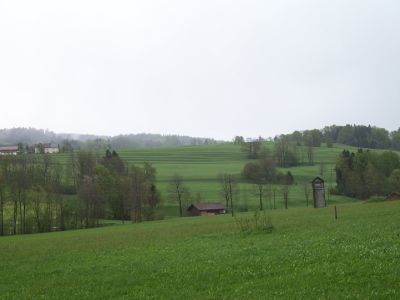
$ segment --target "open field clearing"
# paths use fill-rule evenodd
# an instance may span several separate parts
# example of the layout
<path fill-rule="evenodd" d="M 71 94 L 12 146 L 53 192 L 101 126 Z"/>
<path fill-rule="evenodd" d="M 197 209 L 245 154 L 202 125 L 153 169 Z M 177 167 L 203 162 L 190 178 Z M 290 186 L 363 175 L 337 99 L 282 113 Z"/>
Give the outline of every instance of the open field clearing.
<path fill-rule="evenodd" d="M 239 194 L 236 198 L 236 208 L 243 210 L 255 208 L 259 205 L 254 185 L 240 180 L 240 174 L 245 164 L 251 160 L 245 158 L 240 146 L 230 143 L 228 144 L 187 146 L 182 147 L 149 149 L 121 149 L 117 150 L 120 156 L 130 164 L 141 164 L 149 161 L 157 170 L 157 186 L 162 191 L 163 205 L 162 212 L 167 216 L 178 214 L 175 201 L 170 199 L 169 188 L 169 183 L 172 176 L 177 173 L 183 177 L 193 196 L 200 193 L 204 202 L 224 201 L 220 192 L 221 188 L 217 178 L 218 174 L 225 173 L 235 174 L 239 179 Z M 342 145 L 334 145 L 333 149 L 323 146 L 314 148 L 315 154 L 315 164 L 311 166 L 304 165 L 287 169 L 278 169 L 283 172 L 291 171 L 294 176 L 295 183 L 291 188 L 289 195 L 289 206 L 307 206 L 304 194 L 304 183 L 310 184 L 311 180 L 316 176 L 320 176 L 321 163 L 323 163 L 324 173 L 323 178 L 325 179 L 327 188 L 335 186 L 335 176 L 334 165 L 339 154 L 343 149 L 358 150 L 350 146 Z M 345 196 L 330 195 L 328 200 L 331 204 L 355 201 Z M 276 207 L 283 207 L 283 197 L 279 186 L 269 186 L 275 189 Z M 268 193 L 265 205 L 272 205 L 272 192 Z M 68 154 L 61 154 L 56 157 L 64 162 L 68 161 Z M 264 144 L 272 150 L 274 145 L 271 141 Z"/>
<path fill-rule="evenodd" d="M 325 209 L 299 208 L 271 211 L 271 217 L 275 230 L 271 233 L 254 232 L 246 234 L 240 231 L 234 219 L 230 216 L 182 218 L 138 224 L 120 225 L 94 229 L 7 237 L 0 238 L 0 299 L 222 299 L 309 298 L 352 299 L 365 299 L 370 298 L 393 299 L 399 298 L 400 286 L 400 229 L 399 224 L 400 202 L 369 203 L 338 205 L 338 220 L 335 221 L 332 206 Z M 252 217 L 252 213 L 240 214 L 237 218 Z"/>

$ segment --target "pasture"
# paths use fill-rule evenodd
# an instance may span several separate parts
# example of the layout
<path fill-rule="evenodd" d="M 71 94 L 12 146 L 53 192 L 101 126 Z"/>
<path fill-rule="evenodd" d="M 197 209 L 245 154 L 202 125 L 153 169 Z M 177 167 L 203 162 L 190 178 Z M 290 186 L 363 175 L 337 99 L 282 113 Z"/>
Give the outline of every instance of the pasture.
<path fill-rule="evenodd" d="M 209 202 L 224 201 L 220 191 L 221 187 L 217 178 L 218 174 L 227 173 L 235 175 L 238 179 L 238 188 L 239 192 L 235 200 L 236 207 L 240 210 L 244 211 L 257 208 L 258 203 L 256 191 L 253 184 L 244 181 L 239 177 L 243 167 L 249 160 L 241 150 L 241 146 L 229 143 L 225 144 L 187 146 L 170 148 L 130 149 L 117 149 L 119 155 L 130 164 L 141 164 L 146 161 L 152 163 L 157 170 L 157 186 L 161 190 L 163 201 L 161 211 L 166 216 L 178 216 L 177 203 L 170 197 L 169 184 L 171 177 L 175 174 L 182 175 L 194 198 L 199 192 L 203 201 Z M 335 174 L 334 167 L 337 156 L 344 149 L 357 150 L 349 146 L 339 145 L 329 148 L 324 145 L 314 148 L 315 164 L 311 166 L 304 165 L 287 169 L 278 169 L 282 172 L 291 171 L 294 176 L 295 183 L 291 188 L 289 195 L 289 207 L 306 207 L 306 202 L 304 192 L 304 183 L 309 184 L 315 176 L 320 176 L 321 162 L 324 166 L 324 172 L 322 176 L 326 181 L 326 188 L 335 186 Z M 270 186 L 264 201 L 266 206 L 272 205 L 272 189 L 275 189 L 276 207 L 283 208 L 283 196 L 279 186 Z M 327 195 L 331 204 L 355 201 L 345 196 Z M 61 154 L 56 157 L 64 162 L 68 161 L 68 154 Z M 272 150 L 274 142 L 266 142 L 265 146 Z M 99 156 L 104 154 L 99 152 Z"/>
<path fill-rule="evenodd" d="M 400 202 L 338 204 L 338 220 L 334 220 L 333 207 L 320 209 L 306 208 L 295 208 L 269 211 L 274 228 L 272 233 L 255 232 L 244 233 L 239 230 L 234 218 L 227 215 L 214 217 L 180 218 L 136 224 L 117 225 L 93 229 L 4 237 L 0 238 L 0 299 L 265 299 L 269 298 L 300 299 L 398 299 L 400 295 L 400 230 L 398 223 L 400 212 Z M 251 217 L 252 213 L 241 213 L 237 218 Z"/>

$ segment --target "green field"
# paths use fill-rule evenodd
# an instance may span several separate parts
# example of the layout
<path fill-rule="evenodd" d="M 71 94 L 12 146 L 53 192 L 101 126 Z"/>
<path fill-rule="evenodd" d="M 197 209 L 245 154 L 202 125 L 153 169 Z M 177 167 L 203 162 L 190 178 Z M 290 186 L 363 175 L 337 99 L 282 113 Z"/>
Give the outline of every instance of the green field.
<path fill-rule="evenodd" d="M 193 196 L 200 193 L 204 202 L 223 201 L 220 191 L 220 184 L 217 179 L 217 175 L 223 173 L 236 174 L 240 181 L 238 187 L 240 191 L 235 200 L 237 208 L 243 210 L 256 208 L 258 204 L 257 196 L 253 185 L 240 180 L 240 173 L 244 165 L 249 161 L 241 151 L 241 146 L 230 143 L 223 144 L 188 146 L 171 148 L 141 149 L 121 149 L 117 150 L 120 156 L 130 164 L 141 164 L 146 161 L 151 163 L 157 168 L 157 184 L 162 193 L 163 203 L 162 212 L 167 216 L 174 216 L 178 215 L 177 204 L 170 196 L 168 186 L 170 178 L 176 173 L 183 176 Z M 337 157 L 343 149 L 358 150 L 349 146 L 339 145 L 330 148 L 323 146 L 314 148 L 315 156 L 315 164 L 311 166 L 301 166 L 288 169 L 281 169 L 282 172 L 291 171 L 295 178 L 295 183 L 292 187 L 289 196 L 289 207 L 306 206 L 303 186 L 305 182 L 310 183 L 315 176 L 320 176 L 320 164 L 324 162 L 325 170 L 323 177 L 326 181 L 327 188 L 335 186 L 335 178 L 334 165 Z M 344 196 L 328 195 L 330 204 L 350 202 L 355 200 Z M 283 197 L 279 186 L 273 186 L 276 190 L 276 206 L 279 208 L 283 207 Z M 68 154 L 61 154 L 57 156 L 61 161 L 68 162 Z M 264 202 L 267 207 L 272 197 L 272 193 Z M 264 143 L 268 148 L 273 149 L 273 142 Z"/>
<path fill-rule="evenodd" d="M 400 202 L 381 202 L 377 203 L 359 203 L 338 205 L 338 220 L 334 219 L 333 208 L 316 209 L 310 208 L 297 208 L 270 211 L 274 229 L 273 233 L 254 232 L 246 234 L 239 230 L 234 218 L 229 216 L 182 218 L 125 225 L 115 225 L 103 228 L 6 237 L 0 238 L 0 299 L 269 299 L 274 298 L 295 299 L 398 299 L 400 295 L 400 229 L 399 225 Z M 251 213 L 242 213 L 238 217 L 251 216 Z"/>

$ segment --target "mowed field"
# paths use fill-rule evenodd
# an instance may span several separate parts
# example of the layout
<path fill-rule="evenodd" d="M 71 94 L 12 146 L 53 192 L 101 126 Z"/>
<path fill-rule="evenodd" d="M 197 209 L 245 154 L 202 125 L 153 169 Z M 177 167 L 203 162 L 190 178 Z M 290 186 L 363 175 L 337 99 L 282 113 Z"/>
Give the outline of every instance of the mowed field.
<path fill-rule="evenodd" d="M 333 206 L 321 209 L 305 208 L 296 208 L 269 211 L 274 229 L 272 233 L 256 232 L 244 233 L 239 230 L 234 218 L 228 216 L 180 218 L 136 224 L 116 225 L 102 228 L 6 237 L 0 238 L 0 299 L 272 299 L 400 299 L 400 293 L 400 202 L 360 203 L 338 205 L 338 220 L 334 219 Z M 241 213 L 236 218 L 251 217 L 252 213 Z"/>
<path fill-rule="evenodd" d="M 235 175 L 238 179 L 238 187 L 239 193 L 235 197 L 235 206 L 240 210 L 257 208 L 258 200 L 254 185 L 245 182 L 239 177 L 243 166 L 249 161 L 241 150 L 241 146 L 228 143 L 227 144 L 203 145 L 168 148 L 136 149 L 117 149 L 118 154 L 130 164 L 141 164 L 145 162 L 152 163 L 157 170 L 157 185 L 162 194 L 163 204 L 161 209 L 165 217 L 178 215 L 177 205 L 169 192 L 169 183 L 173 174 L 179 174 L 183 177 L 193 197 L 199 192 L 203 201 L 208 202 L 224 201 L 220 192 L 221 188 L 217 176 L 222 173 L 229 173 Z M 343 145 L 336 145 L 332 148 L 327 147 L 323 146 L 314 148 L 315 164 L 311 166 L 301 166 L 288 169 L 278 169 L 282 172 L 291 171 L 295 179 L 295 183 L 291 188 L 289 195 L 289 207 L 306 207 L 306 202 L 304 192 L 304 183 L 308 183 L 311 188 L 311 180 L 316 176 L 320 176 L 320 164 L 324 163 L 324 173 L 322 177 L 326 180 L 326 188 L 335 186 L 335 174 L 334 167 L 336 159 L 341 151 L 345 149 L 356 151 L 357 149 Z M 276 208 L 283 208 L 283 196 L 279 186 L 269 186 L 268 189 L 275 188 Z M 356 201 L 344 196 L 331 196 L 327 194 L 330 204 Z M 272 193 L 267 191 L 265 202 L 266 207 L 272 204 Z M 68 154 L 61 154 L 56 157 L 64 162 L 68 161 Z M 273 142 L 266 142 L 265 146 L 273 150 Z"/>

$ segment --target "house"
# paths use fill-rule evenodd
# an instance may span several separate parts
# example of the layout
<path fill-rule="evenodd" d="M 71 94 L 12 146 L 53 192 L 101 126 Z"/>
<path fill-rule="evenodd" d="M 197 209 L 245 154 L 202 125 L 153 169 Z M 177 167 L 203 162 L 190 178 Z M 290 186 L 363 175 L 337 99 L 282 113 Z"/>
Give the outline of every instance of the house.
<path fill-rule="evenodd" d="M 18 151 L 18 146 L 4 146 L 0 147 L 0 155 L 17 155 Z"/>
<path fill-rule="evenodd" d="M 188 211 L 191 216 L 204 216 L 215 215 L 224 214 L 225 212 L 225 207 L 223 204 L 219 203 L 193 203 L 195 204 L 190 205 L 188 209 L 187 208 Z"/>
<path fill-rule="evenodd" d="M 57 144 L 56 144 L 50 143 L 52 144 L 44 144 L 43 146 L 45 155 L 46 154 L 60 153 L 59 152 L 59 148 Z"/>
<path fill-rule="evenodd" d="M 312 182 L 313 192 L 313 196 L 314 208 L 317 208 L 326 207 L 325 192 L 324 184 L 324 180 L 322 178 L 318 177 L 316 177 Z"/>
<path fill-rule="evenodd" d="M 387 196 L 385 199 L 386 200 L 392 201 L 393 200 L 400 200 L 400 194 L 395 192 L 393 192 L 388 195 Z"/>
<path fill-rule="evenodd" d="M 41 144 L 35 145 L 35 153 L 37 154 L 41 153 L 48 154 L 59 153 L 59 148 L 57 144 L 52 143 L 48 143 L 46 144 Z"/>

